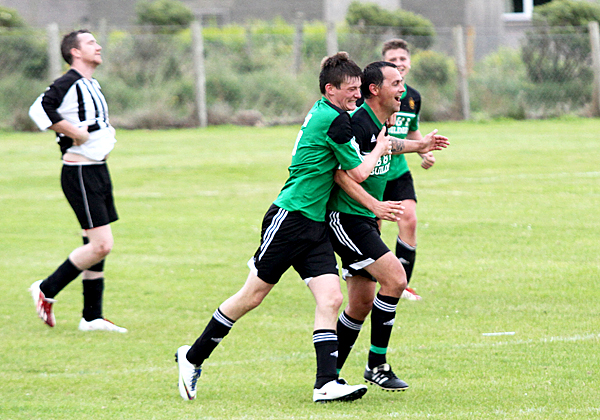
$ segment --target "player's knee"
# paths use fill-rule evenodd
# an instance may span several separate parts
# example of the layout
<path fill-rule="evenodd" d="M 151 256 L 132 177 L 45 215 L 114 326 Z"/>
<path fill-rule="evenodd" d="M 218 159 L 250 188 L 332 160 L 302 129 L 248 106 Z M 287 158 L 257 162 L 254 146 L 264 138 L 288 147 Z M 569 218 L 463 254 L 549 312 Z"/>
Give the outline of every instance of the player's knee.
<path fill-rule="evenodd" d="M 340 290 L 335 292 L 332 292 L 320 298 L 318 303 L 321 307 L 323 309 L 330 311 L 337 312 L 341 306 L 343 302 L 343 296 Z"/>
<path fill-rule="evenodd" d="M 104 258 L 111 252 L 113 245 L 113 241 L 97 241 L 99 242 L 93 244 L 93 248 L 95 253 L 100 257 Z"/>
<path fill-rule="evenodd" d="M 355 302 L 355 303 L 353 307 L 353 312 L 354 314 L 355 312 L 359 319 L 365 319 L 371 311 L 373 306 L 373 300 L 368 298 Z"/>
<path fill-rule="evenodd" d="M 401 230 L 401 231 L 405 231 L 416 232 L 417 224 L 417 218 L 416 214 L 412 213 L 407 213 L 409 214 L 404 214 L 401 219 L 398 223 Z"/>

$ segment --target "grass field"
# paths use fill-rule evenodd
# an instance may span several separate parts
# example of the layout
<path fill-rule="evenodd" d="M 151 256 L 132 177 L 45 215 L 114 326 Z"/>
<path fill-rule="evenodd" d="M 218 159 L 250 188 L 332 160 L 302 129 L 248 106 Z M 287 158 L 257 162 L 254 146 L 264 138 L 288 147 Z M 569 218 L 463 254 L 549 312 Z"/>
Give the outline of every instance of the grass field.
<path fill-rule="evenodd" d="M 414 155 L 409 159 L 417 185 L 420 218 L 418 259 L 412 283 L 424 300 L 400 303 L 388 360 L 411 388 L 405 393 L 388 393 L 372 388 L 359 402 L 316 405 L 311 401 L 315 362 L 311 339 L 314 305 L 309 290 L 290 270 L 259 309 L 242 318 L 204 366 L 196 401 L 186 402 L 179 397 L 174 353 L 179 345 L 193 343 L 220 302 L 239 289 L 247 274 L 246 263 L 257 247 L 262 216 L 283 185 L 298 127 L 256 128 L 219 127 L 200 130 L 118 132 L 118 142 L 110 162 L 120 220 L 112 226 L 116 243 L 107 263 L 105 316 L 130 330 L 129 334 L 83 333 L 76 330 L 81 314 L 81 283 L 78 279 L 57 296 L 55 329 L 47 328 L 36 316 L 27 288 L 32 282 L 48 275 L 80 242 L 78 225 L 59 187 L 60 155 L 50 133 L 0 133 L 0 290 L 0 419 L 503 419 L 597 419 L 600 415 L 600 211 L 599 120 L 572 120 L 422 124 L 422 132 L 437 128 L 451 139 L 451 148 L 437 154 L 438 164 L 428 172 L 420 169 Z M 365 328 L 342 373 L 350 383 L 360 383 L 369 345 L 369 327 Z M 382 233 L 387 243 L 393 243 L 395 226 L 387 222 Z M 486 336 L 495 332 L 514 332 L 514 335 Z"/>

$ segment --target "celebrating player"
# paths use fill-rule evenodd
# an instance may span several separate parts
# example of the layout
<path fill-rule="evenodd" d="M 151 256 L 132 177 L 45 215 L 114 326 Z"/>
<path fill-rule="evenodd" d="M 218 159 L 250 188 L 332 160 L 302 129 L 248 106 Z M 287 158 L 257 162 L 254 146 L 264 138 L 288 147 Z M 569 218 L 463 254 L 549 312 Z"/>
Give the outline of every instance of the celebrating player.
<path fill-rule="evenodd" d="M 365 318 L 371 311 L 371 344 L 364 379 L 387 390 L 404 390 L 409 386 L 394 374 L 386 359 L 387 348 L 394 323 L 396 307 L 407 282 L 403 266 L 381 239 L 376 214 L 370 210 L 372 204 L 364 205 L 360 203 L 378 203 L 382 198 L 386 184 L 392 156 L 383 156 L 379 160 L 372 174 L 358 185 L 352 173 L 341 170 L 336 171 L 335 179 L 342 188 L 334 189 L 327 206 L 331 240 L 335 251 L 341 257 L 344 275 L 347 285 L 349 303 L 340 316 L 337 325 L 339 348 L 337 368 L 339 372 L 357 338 Z M 352 116 L 352 126 L 356 141 L 363 155 L 368 156 L 373 152 L 373 142 L 390 116 L 400 108 L 400 99 L 405 91 L 402 77 L 395 65 L 384 61 L 369 64 L 364 70 L 361 90 L 365 101 Z M 436 130 L 417 141 L 391 139 L 393 155 L 413 152 L 424 153 L 445 148 L 449 144 L 447 138 L 436 134 Z M 375 297 L 376 282 L 380 283 L 380 289 Z"/>
<path fill-rule="evenodd" d="M 354 400 L 362 397 L 366 391 L 365 385 L 351 386 L 338 379 L 336 364 L 338 345 L 336 330 L 337 315 L 343 299 L 340 287 L 337 265 L 325 222 L 326 204 L 334 184 L 333 176 L 336 168 L 341 167 L 362 181 L 372 172 L 379 158 L 389 152 L 389 137 L 381 133 L 375 142 L 372 154 L 362 157 L 354 140 L 348 111 L 355 110 L 356 100 L 360 97 L 361 69 L 343 53 L 339 53 L 323 61 L 319 78 L 320 89 L 323 97 L 316 102 L 306 117 L 294 145 L 288 179 L 277 198 L 263 219 L 260 247 L 249 262 L 250 272 L 243 287 L 218 307 L 202 334 L 192 346 L 180 346 L 176 356 L 179 366 L 179 388 L 182 398 L 192 400 L 196 395 L 196 384 L 201 372 L 201 365 L 228 333 L 238 319 L 259 305 L 289 267 L 293 266 L 311 291 L 316 301 L 316 307 L 313 338 L 317 361 L 317 370 L 313 393 L 313 401 Z M 389 213 L 399 211 L 399 205 L 389 204 Z"/>

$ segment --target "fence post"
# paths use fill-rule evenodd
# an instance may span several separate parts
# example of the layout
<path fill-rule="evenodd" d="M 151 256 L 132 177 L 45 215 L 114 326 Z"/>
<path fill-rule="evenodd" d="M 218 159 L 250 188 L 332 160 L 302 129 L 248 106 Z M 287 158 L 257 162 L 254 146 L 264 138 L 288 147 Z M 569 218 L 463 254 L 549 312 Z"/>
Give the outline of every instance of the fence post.
<path fill-rule="evenodd" d="M 52 23 L 47 26 L 48 48 L 48 56 L 49 60 L 48 75 L 49 80 L 54 80 L 61 76 L 61 57 L 59 35 L 59 28 L 57 23 Z"/>
<path fill-rule="evenodd" d="M 589 22 L 588 26 L 591 46 L 594 78 L 593 86 L 592 105 L 592 114 L 597 117 L 600 117 L 600 37 L 599 22 Z"/>
<path fill-rule="evenodd" d="M 296 14 L 296 24 L 294 41 L 293 46 L 293 71 L 295 75 L 299 75 L 302 63 L 302 48 L 304 15 L 301 11 Z"/>
<path fill-rule="evenodd" d="M 470 102 L 467 77 L 468 73 L 466 63 L 466 57 L 463 36 L 463 29 L 461 25 L 453 27 L 453 33 L 455 57 L 458 71 L 458 85 L 460 102 L 463 119 L 468 120 L 470 119 Z"/>
<path fill-rule="evenodd" d="M 204 51 L 202 29 L 200 22 L 196 20 L 191 24 L 193 41 L 193 59 L 196 78 L 196 103 L 198 115 L 198 119 L 200 127 L 206 127 L 208 124 L 206 100 L 206 79 L 205 74 Z"/>
<path fill-rule="evenodd" d="M 327 36 L 326 34 L 327 42 L 327 56 L 332 56 L 338 52 L 338 45 L 337 34 L 335 24 L 335 22 L 329 20 L 326 22 L 326 26 Z"/>

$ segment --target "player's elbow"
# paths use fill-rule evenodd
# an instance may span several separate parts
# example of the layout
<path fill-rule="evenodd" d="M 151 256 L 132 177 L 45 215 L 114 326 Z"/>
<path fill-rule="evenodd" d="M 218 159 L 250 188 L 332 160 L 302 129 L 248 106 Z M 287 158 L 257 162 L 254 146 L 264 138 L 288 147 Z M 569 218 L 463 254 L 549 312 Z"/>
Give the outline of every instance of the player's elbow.
<path fill-rule="evenodd" d="M 363 173 L 357 168 L 347 171 L 348 174 L 351 179 L 358 183 L 361 183 L 367 179 L 369 174 L 367 173 Z"/>

